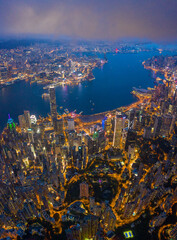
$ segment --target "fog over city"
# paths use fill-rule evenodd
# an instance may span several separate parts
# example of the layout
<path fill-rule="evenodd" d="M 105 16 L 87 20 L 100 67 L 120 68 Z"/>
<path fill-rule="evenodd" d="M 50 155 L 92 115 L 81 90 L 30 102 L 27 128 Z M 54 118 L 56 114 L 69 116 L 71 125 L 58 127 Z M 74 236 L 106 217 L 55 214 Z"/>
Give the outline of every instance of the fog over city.
<path fill-rule="evenodd" d="M 91 0 L 87 1 L 75 0 L 59 0 L 40 0 L 36 1 L 32 0 L 28 1 L 21 0 L 11 1 L 0 0 L 0 36 L 50 36 L 57 38 L 64 36 L 73 38 L 94 39 L 104 39 L 115 40 L 125 38 L 139 38 L 159 41 L 163 40 L 164 41 L 168 40 L 172 41 L 176 40 L 177 36 L 176 24 L 177 20 L 177 0 L 150 0 L 146 1 L 138 0 Z"/>

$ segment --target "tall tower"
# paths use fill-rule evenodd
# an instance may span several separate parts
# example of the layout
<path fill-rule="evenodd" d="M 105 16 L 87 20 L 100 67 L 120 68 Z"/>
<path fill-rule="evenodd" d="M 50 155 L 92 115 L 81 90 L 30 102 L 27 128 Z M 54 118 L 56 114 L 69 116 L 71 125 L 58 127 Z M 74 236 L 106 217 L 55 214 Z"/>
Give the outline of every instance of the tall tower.
<path fill-rule="evenodd" d="M 13 120 L 10 116 L 10 114 L 8 114 L 8 119 L 7 126 L 10 132 L 11 133 L 15 133 L 16 132 L 16 128 L 15 124 Z"/>
<path fill-rule="evenodd" d="M 28 111 L 24 111 L 24 116 L 26 123 L 26 128 L 29 129 L 31 128 L 31 123 L 30 116 L 30 112 Z"/>
<path fill-rule="evenodd" d="M 25 116 L 24 115 L 20 115 L 18 116 L 20 128 L 23 129 L 27 126 L 26 125 Z"/>
<path fill-rule="evenodd" d="M 122 113 L 118 113 L 115 117 L 115 122 L 114 131 L 113 142 L 113 146 L 117 148 L 121 147 L 120 146 L 122 134 L 124 120 L 122 115 L 120 114 Z"/>
<path fill-rule="evenodd" d="M 55 90 L 54 86 L 53 86 L 49 88 L 50 100 L 50 106 L 51 116 L 54 128 L 55 131 L 57 127 L 57 108 L 56 101 Z"/>
<path fill-rule="evenodd" d="M 80 182 L 80 198 L 84 197 L 88 198 L 89 196 L 89 186 L 86 182 L 82 182 L 81 184 Z"/>

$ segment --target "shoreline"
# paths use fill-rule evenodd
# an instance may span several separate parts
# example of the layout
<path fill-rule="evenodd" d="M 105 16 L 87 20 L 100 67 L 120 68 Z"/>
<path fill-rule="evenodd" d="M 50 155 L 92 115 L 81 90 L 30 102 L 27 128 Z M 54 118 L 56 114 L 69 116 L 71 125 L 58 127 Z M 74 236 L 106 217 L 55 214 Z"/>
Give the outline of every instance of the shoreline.
<path fill-rule="evenodd" d="M 39 79 L 35 79 L 35 74 L 29 75 L 31 76 L 26 75 L 26 76 L 21 78 L 21 80 L 19 77 L 14 79 L 13 78 L 9 79 L 6 79 L 5 82 L 1 83 L 0 84 L 0 89 L 7 88 L 7 87 L 15 84 L 21 81 L 29 81 L 31 85 L 35 83 L 38 85 L 43 85 L 43 89 L 47 89 L 51 87 L 50 86 L 54 85 L 59 86 L 65 85 L 68 86 L 74 86 L 79 84 L 83 82 L 92 81 L 96 78 L 95 77 L 93 73 L 93 70 L 96 68 L 101 68 L 104 64 L 108 62 L 107 60 L 103 60 L 103 58 L 101 63 L 99 63 L 98 60 L 96 60 L 92 64 L 90 68 L 90 70 L 88 66 L 87 71 L 83 76 L 72 76 L 72 78 L 71 80 L 66 78 L 62 79 L 61 81 L 51 82 L 51 80 L 45 80 L 43 81 Z M 34 78 L 32 79 L 29 78 Z"/>
<path fill-rule="evenodd" d="M 52 86 L 56 87 L 61 86 L 76 86 L 80 84 L 81 83 L 85 82 L 89 82 L 95 80 L 95 75 L 94 77 L 93 71 L 95 68 L 99 68 L 103 66 L 105 66 L 103 65 L 109 61 L 105 61 L 99 66 L 98 63 L 96 63 L 92 67 L 89 73 L 86 74 L 86 76 L 84 76 L 75 81 L 75 80 L 73 81 L 65 79 L 61 81 L 49 84 L 46 85 L 46 83 L 41 82 L 39 83 L 36 81 L 31 82 L 31 84 L 36 83 L 40 85 L 45 85 L 43 88 L 44 90 L 48 89 Z"/>
<path fill-rule="evenodd" d="M 106 114 L 115 114 L 117 110 L 118 111 L 121 111 L 126 112 L 130 110 L 132 108 L 140 107 L 141 103 L 143 103 L 144 98 L 145 100 L 145 95 L 144 97 L 142 96 L 138 96 L 135 94 L 133 94 L 130 90 L 129 94 L 130 92 L 135 98 L 133 102 L 127 105 L 123 105 L 119 107 L 117 107 L 111 110 L 106 110 L 106 111 L 88 114 L 81 115 L 77 114 L 78 117 L 82 119 L 87 118 L 91 119 L 92 117 L 95 118 L 104 118 Z M 141 63 L 145 69 L 150 70 L 152 70 L 149 68 L 145 68 L 147 67 L 143 64 L 144 62 Z M 46 112 L 47 113 L 43 115 L 42 118 L 46 118 L 48 113 Z M 2 129 L 0 132 L 2 132 L 4 128 L 3 126 Z M 41 114 L 38 115 L 41 116 Z M 18 120 L 17 121 L 18 123 Z"/>
<path fill-rule="evenodd" d="M 145 97 L 142 97 L 138 96 L 135 94 L 131 92 L 130 92 L 136 99 L 135 101 L 127 105 L 125 105 L 115 108 L 111 110 L 109 110 L 102 112 L 91 114 L 86 115 L 78 114 L 77 115 L 76 119 L 79 118 L 80 120 L 84 122 L 84 120 L 82 119 L 87 118 L 91 120 L 85 122 L 93 121 L 94 120 L 90 118 L 96 118 L 95 121 L 102 120 L 105 116 L 107 114 L 115 115 L 117 111 L 127 112 L 128 111 L 133 108 L 138 107 L 139 107 L 139 105 L 143 102 Z M 4 133 L 2 132 L 7 128 L 5 127 L 1 129 L 3 130 L 1 132 L 0 130 L 0 134 Z M 42 116 L 43 119 L 47 118 L 48 114 L 47 112 L 46 116 Z M 39 116 L 41 116 L 40 114 Z"/>
<path fill-rule="evenodd" d="M 106 114 L 110 114 L 112 115 L 116 114 L 117 111 L 121 111 L 126 112 L 133 108 L 138 107 L 138 105 L 142 103 L 142 98 L 141 100 L 138 96 L 134 95 L 135 96 L 137 100 L 134 102 L 128 105 L 119 107 L 112 110 L 108 110 L 103 112 L 92 114 L 85 115 L 79 114 L 75 114 L 78 115 L 74 118 L 78 119 L 78 117 L 81 121 L 85 122 L 89 122 L 94 120 L 92 119 L 91 118 L 96 118 L 95 121 L 101 120 L 103 120 L 99 118 L 104 118 Z M 8 127 L 4 127 L 4 129 L 3 127 L 1 132 L 0 130 L 0 134 L 4 133 L 2 132 Z M 90 117 L 90 120 L 88 121 L 84 121 L 83 118 L 87 118 L 89 119 Z M 45 115 L 45 117 L 40 115 L 40 117 L 42 117 L 44 119 L 48 117 L 48 112 L 46 117 Z"/>
<path fill-rule="evenodd" d="M 163 74 L 165 78 L 165 80 L 168 80 L 168 75 L 167 77 L 168 73 L 167 71 L 156 68 L 154 68 L 150 66 L 146 66 L 145 61 L 142 63 L 145 69 L 155 72 L 155 74 L 159 72 Z"/>

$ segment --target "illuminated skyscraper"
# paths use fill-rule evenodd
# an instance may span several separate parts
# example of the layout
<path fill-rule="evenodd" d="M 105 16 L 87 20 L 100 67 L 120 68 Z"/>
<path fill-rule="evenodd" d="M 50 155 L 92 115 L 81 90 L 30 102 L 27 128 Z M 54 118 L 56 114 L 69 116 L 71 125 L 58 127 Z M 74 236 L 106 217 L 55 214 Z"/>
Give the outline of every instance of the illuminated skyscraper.
<path fill-rule="evenodd" d="M 64 122 L 63 124 L 63 119 L 60 119 L 56 121 L 56 127 L 55 131 L 59 134 L 63 134 L 63 126 Z"/>
<path fill-rule="evenodd" d="M 112 127 L 111 119 L 112 121 L 112 119 L 110 114 L 108 114 L 105 120 L 104 129 L 106 133 L 106 135 L 109 135 L 111 131 Z"/>
<path fill-rule="evenodd" d="M 24 111 L 24 115 L 26 123 L 26 128 L 30 129 L 31 127 L 30 113 L 29 111 Z"/>
<path fill-rule="evenodd" d="M 74 130 L 75 128 L 74 123 L 74 119 L 72 118 L 70 119 L 68 119 L 68 128 L 69 132 L 70 130 Z"/>
<path fill-rule="evenodd" d="M 158 116 L 155 116 L 155 121 L 154 125 L 153 136 L 156 137 L 160 134 L 160 130 L 162 125 L 162 117 Z"/>
<path fill-rule="evenodd" d="M 22 129 L 26 127 L 25 115 L 24 117 L 24 115 L 20 115 L 18 116 L 20 128 Z"/>
<path fill-rule="evenodd" d="M 51 116 L 54 128 L 55 131 L 57 127 L 57 108 L 56 101 L 55 90 L 54 86 L 53 86 L 49 88 L 50 100 L 50 106 Z"/>
<path fill-rule="evenodd" d="M 130 160 L 134 159 L 135 155 L 135 148 L 134 144 L 130 144 L 128 147 L 128 159 L 132 159 Z"/>
<path fill-rule="evenodd" d="M 30 116 L 30 112 L 28 111 L 24 111 L 24 114 L 23 115 L 19 115 L 18 117 L 19 121 L 19 126 L 20 124 L 21 129 L 27 129 L 25 130 L 31 129 L 31 125 L 33 122 L 33 124 L 37 122 L 37 120 L 35 116 L 35 115 Z"/>
<path fill-rule="evenodd" d="M 86 164 L 87 152 L 88 154 L 87 148 L 83 142 L 81 147 L 80 145 L 78 148 L 78 152 L 79 158 L 82 162 L 82 168 L 85 168 Z"/>
<path fill-rule="evenodd" d="M 8 119 L 7 126 L 9 130 L 11 133 L 15 133 L 16 131 L 16 126 L 13 120 L 10 116 L 10 114 L 8 114 Z"/>
<path fill-rule="evenodd" d="M 30 118 L 31 124 L 36 124 L 37 120 L 36 116 L 35 115 L 31 115 Z"/>
<path fill-rule="evenodd" d="M 145 127 L 144 130 L 143 138 L 148 139 L 150 139 L 152 134 L 151 133 L 151 127 Z"/>
<path fill-rule="evenodd" d="M 120 146 L 121 141 L 122 133 L 124 122 L 123 115 L 122 117 L 121 113 L 118 113 L 115 118 L 114 134 L 113 139 L 113 146 L 117 148 L 121 147 Z"/>
<path fill-rule="evenodd" d="M 170 133 L 171 134 L 172 132 L 174 127 L 175 121 L 175 116 L 173 116 L 169 114 L 167 115 L 163 115 L 162 118 L 162 125 L 160 131 L 161 136 L 163 136 L 164 138 L 164 136 L 168 137 Z"/>

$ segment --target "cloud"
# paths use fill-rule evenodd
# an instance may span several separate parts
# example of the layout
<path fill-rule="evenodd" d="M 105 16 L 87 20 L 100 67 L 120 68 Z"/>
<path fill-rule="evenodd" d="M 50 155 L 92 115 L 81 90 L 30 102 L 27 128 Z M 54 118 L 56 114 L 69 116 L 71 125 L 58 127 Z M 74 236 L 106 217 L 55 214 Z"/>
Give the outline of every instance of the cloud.
<path fill-rule="evenodd" d="M 57 37 L 64 36 L 89 39 L 109 39 L 113 40 L 121 38 L 146 38 L 154 40 L 177 40 L 177 0 L 87 0 L 34 0 L 0 0 L 0 33 L 3 35 L 15 35 L 19 34 L 36 35 L 52 35 Z"/>

